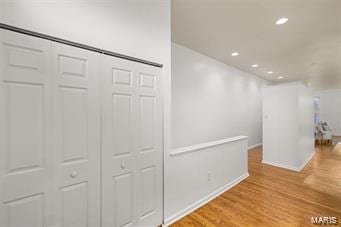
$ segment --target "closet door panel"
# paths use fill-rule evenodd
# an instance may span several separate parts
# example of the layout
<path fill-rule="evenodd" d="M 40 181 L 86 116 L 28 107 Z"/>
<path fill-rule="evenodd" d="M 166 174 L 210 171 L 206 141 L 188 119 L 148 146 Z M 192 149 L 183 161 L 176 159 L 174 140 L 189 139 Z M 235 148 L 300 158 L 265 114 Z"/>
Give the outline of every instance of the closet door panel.
<path fill-rule="evenodd" d="M 136 120 L 137 116 L 136 101 L 137 94 L 136 89 L 137 84 L 134 78 L 133 63 L 107 56 L 103 56 L 103 67 L 102 98 L 103 102 L 102 107 L 102 185 L 102 227 L 125 226 L 135 226 L 136 207 L 135 182 L 136 177 L 134 173 L 136 166 L 136 161 L 134 157 L 137 148 L 136 133 Z"/>
<path fill-rule="evenodd" d="M 12 226 L 23 227 L 21 226 L 30 227 L 43 227 L 47 224 L 44 221 L 45 217 L 44 206 L 44 194 L 39 194 L 19 199 L 6 203 L 5 214 L 5 226 Z"/>
<path fill-rule="evenodd" d="M 116 226 L 156 226 L 162 223 L 162 127 L 162 106 L 160 70 L 137 63 L 107 56 L 103 56 L 103 68 L 102 95 L 103 99 L 102 116 L 102 133 L 103 137 L 102 144 L 102 172 L 103 176 L 102 187 L 102 219 L 103 227 Z"/>
<path fill-rule="evenodd" d="M 112 129 L 113 131 L 113 157 L 119 157 L 123 155 L 131 155 L 133 148 L 133 140 L 132 135 L 133 131 L 132 119 L 133 121 L 132 102 L 133 102 L 132 98 L 132 94 L 114 93 L 112 96 L 113 121 Z"/>
<path fill-rule="evenodd" d="M 52 172 L 51 127 L 51 87 L 50 42 L 40 39 L 0 29 L 0 146 L 0 226 L 13 227 L 30 226 L 46 226 L 51 224 L 49 217 L 52 211 L 51 191 L 50 189 Z"/>
<path fill-rule="evenodd" d="M 63 217 L 62 224 L 63 227 L 82 227 L 89 226 L 88 223 L 88 216 L 92 214 L 89 213 L 89 207 L 93 204 L 89 204 L 88 193 L 88 182 L 82 182 L 80 183 L 66 186 L 60 189 L 61 204 L 62 210 L 61 216 Z"/>
<path fill-rule="evenodd" d="M 53 55 L 53 101 L 54 155 L 54 174 L 55 178 L 54 191 L 56 195 L 55 208 L 55 219 L 58 226 L 68 226 L 73 227 L 92 226 L 96 227 L 100 225 L 100 83 L 100 59 L 99 54 L 73 47 L 55 43 L 52 44 Z"/>
<path fill-rule="evenodd" d="M 114 210 L 113 217 L 114 215 L 115 222 L 114 226 L 132 226 L 134 221 L 134 202 L 133 200 L 135 196 L 133 195 L 134 191 L 133 184 L 133 177 L 131 172 L 129 172 L 124 174 L 113 177 L 114 182 L 114 192 L 113 190 L 114 196 L 114 206 L 115 204 Z"/>
<path fill-rule="evenodd" d="M 139 63 L 136 71 L 139 84 L 139 93 L 138 97 L 139 101 L 139 130 L 138 139 L 139 143 L 138 150 L 136 157 L 138 161 L 136 166 L 137 186 L 137 225 L 144 226 L 148 226 L 162 221 L 162 161 L 163 157 L 162 136 L 162 83 L 161 70 L 157 68 Z"/>

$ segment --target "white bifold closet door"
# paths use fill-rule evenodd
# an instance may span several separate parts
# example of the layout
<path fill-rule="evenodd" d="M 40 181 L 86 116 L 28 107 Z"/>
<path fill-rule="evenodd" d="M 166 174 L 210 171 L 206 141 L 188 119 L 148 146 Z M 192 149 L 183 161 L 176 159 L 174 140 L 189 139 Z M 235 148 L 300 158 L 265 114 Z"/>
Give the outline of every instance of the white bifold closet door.
<path fill-rule="evenodd" d="M 51 118 L 52 114 L 51 89 L 51 53 L 50 42 L 10 32 L 0 30 L 0 113 L 1 139 L 0 160 L 0 227 L 40 227 L 53 224 L 49 217 L 53 214 L 52 199 L 52 176 L 53 172 L 52 157 L 52 123 Z"/>
<path fill-rule="evenodd" d="M 70 227 L 86 227 L 91 226 L 95 227 L 100 225 L 100 147 L 101 141 L 100 132 L 100 106 L 100 55 L 96 53 L 73 47 L 56 43 L 52 43 L 52 95 L 53 111 L 52 115 L 53 141 L 53 173 L 54 183 L 53 187 L 54 205 L 57 226 Z"/>
<path fill-rule="evenodd" d="M 161 69 L 143 64 L 121 59 L 42 39 L 0 29 L 0 227 L 83 227 L 156 226 L 162 222 L 162 92 Z"/>
<path fill-rule="evenodd" d="M 41 227 L 45 226 L 62 227 L 82 227 L 89 226 L 98 227 L 100 223 L 100 91 L 100 55 L 95 53 L 37 38 L 1 30 L 0 35 L 0 125 L 1 129 L 0 166 L 0 227 Z"/>
<path fill-rule="evenodd" d="M 156 226 L 162 223 L 162 99 L 161 95 L 162 88 L 161 69 L 154 67 L 130 61 L 104 56 L 102 68 L 103 72 L 102 95 L 103 100 L 102 107 L 102 221 L 102 227 L 137 226 Z"/>

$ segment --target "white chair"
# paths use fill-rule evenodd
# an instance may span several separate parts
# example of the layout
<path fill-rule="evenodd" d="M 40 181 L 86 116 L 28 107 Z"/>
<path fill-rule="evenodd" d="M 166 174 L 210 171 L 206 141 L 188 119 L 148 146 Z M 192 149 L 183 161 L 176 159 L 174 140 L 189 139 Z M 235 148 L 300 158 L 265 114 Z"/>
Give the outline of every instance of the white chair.
<path fill-rule="evenodd" d="M 323 140 L 327 140 L 328 143 L 332 142 L 333 136 L 333 135 L 332 131 L 326 122 L 319 122 L 317 126 L 315 127 L 319 128 L 317 130 L 319 131 L 318 136 L 321 142 L 321 144 Z"/>

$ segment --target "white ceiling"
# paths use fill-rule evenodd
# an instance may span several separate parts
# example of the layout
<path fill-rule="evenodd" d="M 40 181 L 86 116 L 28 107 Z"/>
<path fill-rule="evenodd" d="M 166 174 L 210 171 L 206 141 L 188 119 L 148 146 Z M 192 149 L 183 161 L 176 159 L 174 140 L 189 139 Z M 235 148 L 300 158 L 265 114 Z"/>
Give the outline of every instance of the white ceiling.
<path fill-rule="evenodd" d="M 283 81 L 305 80 L 313 87 L 317 89 L 323 89 L 341 87 L 341 0 L 172 0 L 172 41 L 185 46 L 245 71 L 250 72 L 268 80 L 278 81 L 277 76 L 284 76 Z M 289 21 L 282 25 L 275 25 L 276 20 L 282 17 L 288 17 Z M 240 56 L 234 57 L 230 56 L 233 51 L 239 52 Z M 258 64 L 260 68 L 252 69 L 251 64 Z M 266 73 L 273 70 L 272 75 Z"/>

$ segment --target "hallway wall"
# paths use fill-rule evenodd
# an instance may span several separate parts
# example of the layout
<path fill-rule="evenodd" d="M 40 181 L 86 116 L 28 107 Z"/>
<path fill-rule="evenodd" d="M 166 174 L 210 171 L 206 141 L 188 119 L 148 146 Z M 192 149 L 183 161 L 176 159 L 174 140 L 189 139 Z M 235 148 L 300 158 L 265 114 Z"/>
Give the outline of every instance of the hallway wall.
<path fill-rule="evenodd" d="M 316 91 L 314 95 L 320 98 L 320 117 L 321 121 L 326 122 L 327 122 L 330 127 L 335 135 L 341 136 L 341 89 L 332 89 L 334 90 L 330 90 Z"/>
<path fill-rule="evenodd" d="M 195 145 L 221 139 L 243 135 L 248 136 L 248 140 L 241 140 L 217 145 L 174 157 L 169 154 L 165 156 L 165 217 L 166 223 L 171 222 L 216 196 L 219 192 L 223 191 L 248 176 L 247 169 L 247 147 L 260 144 L 262 140 L 262 115 L 261 88 L 265 85 L 266 81 L 227 65 L 177 44 L 173 43 L 172 48 L 172 150 L 181 151 L 186 146 Z"/>
<path fill-rule="evenodd" d="M 241 135 L 245 135 L 249 137 L 249 146 L 261 143 L 262 140 L 261 87 L 266 84 L 265 80 L 227 65 L 177 44 L 173 43 L 172 50 L 172 147 L 176 148 L 219 139 Z"/>

